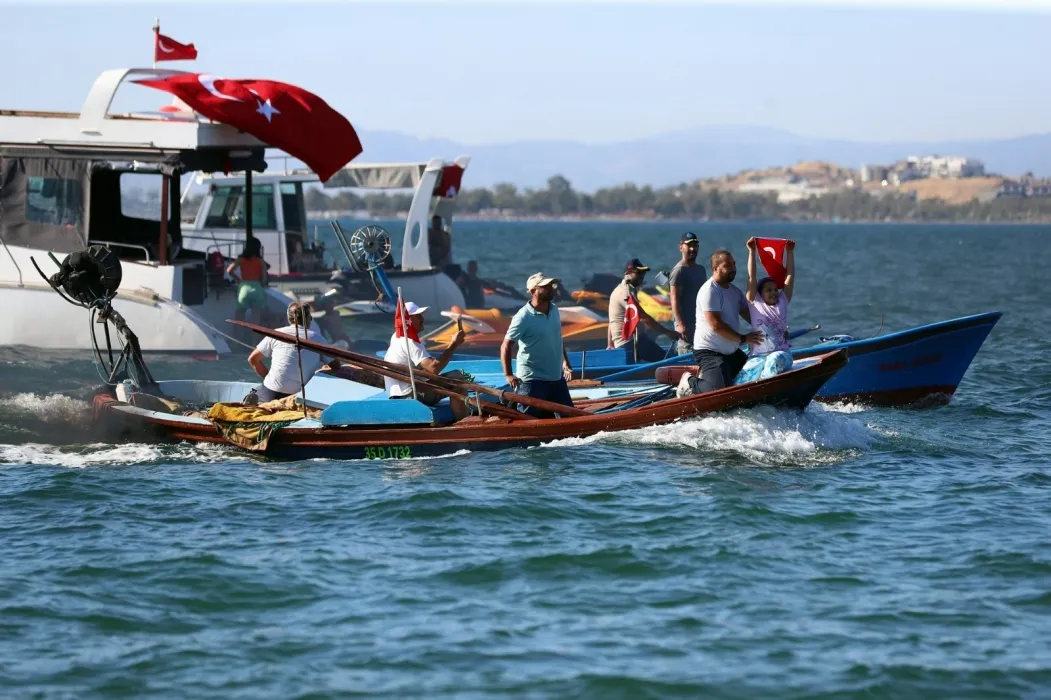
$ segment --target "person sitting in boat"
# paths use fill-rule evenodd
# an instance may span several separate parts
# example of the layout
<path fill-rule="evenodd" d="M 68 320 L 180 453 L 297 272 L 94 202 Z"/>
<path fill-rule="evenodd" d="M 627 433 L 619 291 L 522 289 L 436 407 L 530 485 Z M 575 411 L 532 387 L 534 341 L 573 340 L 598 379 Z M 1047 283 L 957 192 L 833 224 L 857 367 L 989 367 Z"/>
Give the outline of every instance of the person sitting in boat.
<path fill-rule="evenodd" d="M 666 353 L 654 339 L 647 333 L 637 330 L 634 338 L 624 339 L 622 331 L 625 324 L 625 315 L 629 298 L 634 299 L 634 308 L 638 315 L 638 324 L 644 324 L 658 333 L 668 336 L 673 344 L 681 336 L 674 330 L 665 328 L 645 311 L 638 302 L 638 290 L 643 284 L 646 273 L 650 268 L 643 265 L 636 257 L 626 263 L 623 279 L 610 295 L 608 313 L 607 349 L 619 348 L 627 346 L 630 351 L 634 350 L 634 356 L 640 362 L 654 362 L 664 359 Z"/>
<path fill-rule="evenodd" d="M 247 240 L 242 253 L 226 268 L 226 272 L 233 278 L 238 287 L 237 297 L 236 320 L 244 321 L 248 311 L 252 310 L 252 322 L 260 323 L 260 316 L 266 304 L 266 296 L 265 289 L 268 265 L 261 256 L 261 245 L 259 239 L 252 237 Z M 239 270 L 241 276 L 235 275 L 235 270 Z"/>
<path fill-rule="evenodd" d="M 466 273 L 460 275 L 456 282 L 463 294 L 465 299 L 465 304 L 468 309 L 481 309 L 485 308 L 485 295 L 483 283 L 481 279 L 478 275 L 478 264 L 476 260 L 470 260 L 467 264 L 467 268 Z"/>
<path fill-rule="evenodd" d="M 295 344 L 267 337 L 263 339 L 249 355 L 248 362 L 262 379 L 262 383 L 251 391 L 244 403 L 264 403 L 288 397 L 301 391 L 300 361 Z M 309 305 L 302 302 L 292 302 L 287 309 L 287 318 L 289 325 L 275 330 L 291 335 L 297 335 L 308 340 L 324 343 L 325 338 L 311 327 L 312 319 Z M 330 359 L 323 368 L 323 358 L 314 351 L 302 349 L 299 354 L 301 358 L 303 380 L 308 381 L 318 369 L 335 369 L 339 364 L 338 360 Z M 265 366 L 264 357 L 271 360 L 269 369 Z"/>
<path fill-rule="evenodd" d="M 572 371 L 563 343 L 561 322 L 558 308 L 553 302 L 559 280 L 537 272 L 528 278 L 526 288 L 531 298 L 513 317 L 501 345 L 500 356 L 506 381 L 516 393 L 572 407 L 573 403 L 568 386 Z M 538 418 L 545 418 L 557 415 L 519 404 L 517 410 Z M 515 372 L 511 371 L 512 346 L 518 344 L 517 362 Z"/>
<path fill-rule="evenodd" d="M 463 330 L 458 330 L 449 345 L 438 358 L 433 358 L 420 339 L 419 335 L 425 328 L 424 314 L 429 307 L 420 307 L 412 302 L 406 302 L 404 306 L 407 317 L 407 328 L 404 335 L 400 334 L 398 324 L 383 359 L 387 362 L 408 367 L 411 361 L 413 367 L 435 374 L 441 374 L 457 349 L 464 341 L 465 335 Z M 413 391 L 410 384 L 385 377 L 384 382 L 388 398 L 393 399 L 413 398 Z M 426 391 L 417 391 L 417 399 L 428 405 L 435 405 L 442 397 Z M 463 376 L 458 370 L 445 374 L 455 379 Z M 458 404 L 453 402 L 454 415 Z"/>
<path fill-rule="evenodd" d="M 793 295 L 794 285 L 794 254 L 795 242 L 789 239 L 785 246 L 785 266 L 786 274 L 783 289 L 779 289 L 777 282 L 771 277 L 765 277 L 757 281 L 757 239 L 753 237 L 747 241 L 748 252 L 748 284 L 745 296 L 749 305 L 753 327 L 764 332 L 765 342 L 751 345 L 749 354 L 753 356 L 778 351 L 789 351 L 788 309 Z"/>
<path fill-rule="evenodd" d="M 764 336 L 760 331 L 751 331 L 745 335 L 738 331 L 738 316 L 751 323 L 751 314 L 745 295 L 732 283 L 736 276 L 736 264 L 732 254 L 725 250 L 717 250 L 710 257 L 712 275 L 702 286 L 697 297 L 695 315 L 697 323 L 693 345 L 693 356 L 702 373 L 693 392 L 698 393 L 724 388 L 733 384 L 735 378 L 747 361 L 747 355 L 737 347 L 742 343 L 755 344 L 761 342 Z"/>

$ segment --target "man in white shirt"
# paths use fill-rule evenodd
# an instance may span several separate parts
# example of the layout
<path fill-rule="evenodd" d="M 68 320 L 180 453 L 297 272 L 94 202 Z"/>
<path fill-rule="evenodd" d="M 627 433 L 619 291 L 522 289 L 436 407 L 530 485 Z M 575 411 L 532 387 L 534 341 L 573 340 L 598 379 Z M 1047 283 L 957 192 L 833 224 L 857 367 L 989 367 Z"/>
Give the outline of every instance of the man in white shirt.
<path fill-rule="evenodd" d="M 732 283 L 736 275 L 736 264 L 732 255 L 726 250 L 717 250 L 710 258 L 712 275 L 701 287 L 696 300 L 696 324 L 693 346 L 693 355 L 702 374 L 693 391 L 697 393 L 724 388 L 731 385 L 747 360 L 747 355 L 737 347 L 742 343 L 760 343 L 764 337 L 760 331 L 752 331 L 747 334 L 739 333 L 737 317 L 750 322 L 750 310 L 744 294 Z"/>
<path fill-rule="evenodd" d="M 249 355 L 248 362 L 263 380 L 261 385 L 253 389 L 246 399 L 245 403 L 264 403 L 283 398 L 301 391 L 300 368 L 295 344 L 267 337 L 263 339 Z M 311 327 L 311 314 L 309 304 L 294 302 L 287 307 L 288 326 L 276 329 L 280 332 L 317 342 L 326 342 L 325 337 Z M 303 381 L 308 381 L 323 364 L 322 357 L 314 351 L 303 349 L 301 353 Z M 265 367 L 264 358 L 271 358 L 270 368 Z M 339 363 L 333 359 L 328 367 L 333 368 Z"/>
<path fill-rule="evenodd" d="M 458 330 L 451 343 L 437 359 L 433 358 L 422 342 L 392 334 L 390 344 L 383 359 L 387 362 L 408 367 L 410 362 L 415 367 L 434 374 L 440 374 L 447 365 L 458 347 L 463 343 L 465 336 L 463 330 Z M 415 332 L 417 339 L 424 328 L 424 314 L 429 307 L 418 307 L 414 302 L 406 302 L 404 306 L 408 319 L 408 324 Z M 412 386 L 385 376 L 384 381 L 388 397 L 392 399 L 412 398 Z M 432 405 L 438 402 L 442 397 L 430 393 L 417 391 L 418 400 L 426 404 Z"/>

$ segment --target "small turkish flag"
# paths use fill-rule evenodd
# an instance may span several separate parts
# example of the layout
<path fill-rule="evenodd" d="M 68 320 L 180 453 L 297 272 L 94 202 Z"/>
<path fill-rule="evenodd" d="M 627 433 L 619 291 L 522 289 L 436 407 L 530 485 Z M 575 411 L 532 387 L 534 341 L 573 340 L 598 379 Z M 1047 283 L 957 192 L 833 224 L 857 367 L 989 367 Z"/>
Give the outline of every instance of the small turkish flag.
<path fill-rule="evenodd" d="M 626 300 L 624 316 L 624 323 L 622 328 L 621 337 L 622 340 L 628 340 L 635 334 L 639 320 L 639 310 L 635 298 L 630 293 Z"/>
<path fill-rule="evenodd" d="M 416 329 L 409 319 L 404 303 L 399 298 L 395 314 L 395 334 L 397 338 L 402 338 L 407 335 L 410 339 L 417 343 L 421 342 Z"/>
<path fill-rule="evenodd" d="M 183 44 L 172 39 L 155 31 L 154 62 L 178 60 L 193 60 L 197 58 L 197 51 L 193 43 L 187 44 Z"/>
<path fill-rule="evenodd" d="M 195 73 L 181 73 L 163 78 L 142 80 L 136 82 L 174 95 L 206 118 L 232 126 L 301 160 L 324 181 L 361 153 L 363 149 L 356 133 L 349 121 L 319 97 L 297 86 L 275 81 L 250 79 L 230 79 Z"/>
<path fill-rule="evenodd" d="M 787 243 L 787 239 L 769 238 L 756 238 L 756 246 L 760 261 L 767 273 L 775 282 L 779 288 L 784 288 L 787 275 L 787 271 L 784 265 L 784 255 Z"/>
<path fill-rule="evenodd" d="M 460 190 L 464 171 L 462 167 L 456 164 L 452 165 L 444 166 L 439 180 L 435 188 L 434 195 L 440 197 L 451 198 L 456 196 Z"/>

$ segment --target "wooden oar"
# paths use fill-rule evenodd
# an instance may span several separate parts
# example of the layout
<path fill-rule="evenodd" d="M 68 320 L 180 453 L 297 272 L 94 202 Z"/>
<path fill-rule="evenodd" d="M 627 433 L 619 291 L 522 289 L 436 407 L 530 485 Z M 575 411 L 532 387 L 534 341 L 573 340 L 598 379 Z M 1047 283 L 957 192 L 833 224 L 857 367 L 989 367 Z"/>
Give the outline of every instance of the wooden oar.
<path fill-rule="evenodd" d="M 434 374 L 418 368 L 413 372 L 418 382 L 422 380 L 431 388 L 454 392 L 456 396 L 465 396 L 468 391 L 489 395 L 509 404 L 517 403 L 566 416 L 587 416 L 591 414 L 586 411 L 569 406 L 473 383 L 465 382 Z M 300 339 L 300 343 L 303 347 L 328 356 L 340 359 L 364 369 L 369 369 L 379 374 L 404 381 L 401 377 L 407 376 L 406 367 L 393 364 L 326 344 L 306 339 Z M 246 328 L 265 336 L 294 344 L 296 339 L 291 335 L 243 321 L 227 319 L 229 323 Z"/>

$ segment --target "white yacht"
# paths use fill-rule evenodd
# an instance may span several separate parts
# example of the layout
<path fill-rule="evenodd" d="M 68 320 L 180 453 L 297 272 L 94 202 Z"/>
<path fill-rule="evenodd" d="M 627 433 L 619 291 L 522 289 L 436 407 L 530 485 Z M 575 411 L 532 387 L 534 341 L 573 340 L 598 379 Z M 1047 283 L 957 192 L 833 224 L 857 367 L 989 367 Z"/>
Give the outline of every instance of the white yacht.
<path fill-rule="evenodd" d="M 227 319 L 235 315 L 235 294 L 222 292 L 226 284 L 209 276 L 205 253 L 185 244 L 180 226 L 179 185 L 183 173 L 243 171 L 250 183 L 252 171 L 264 172 L 266 144 L 229 126 L 208 120 L 187 109 L 143 114 L 112 114 L 109 109 L 119 88 L 129 80 L 169 76 L 183 71 L 152 69 L 116 69 L 103 72 L 94 83 L 79 113 L 0 110 L 0 292 L 5 312 L 0 315 L 0 344 L 62 349 L 91 349 L 91 330 L 82 311 L 55 294 L 33 265 L 48 277 L 58 269 L 48 256 L 49 251 L 59 260 L 92 244 L 104 244 L 120 256 L 123 273 L 114 306 L 138 332 L 143 351 L 215 356 L 236 348 Z M 268 290 L 268 311 L 282 317 L 289 298 L 274 289 Z M 153 187 L 144 199 L 127 196 L 130 182 L 141 196 L 144 182 Z M 250 231 L 252 206 L 249 193 L 247 226 Z"/>

